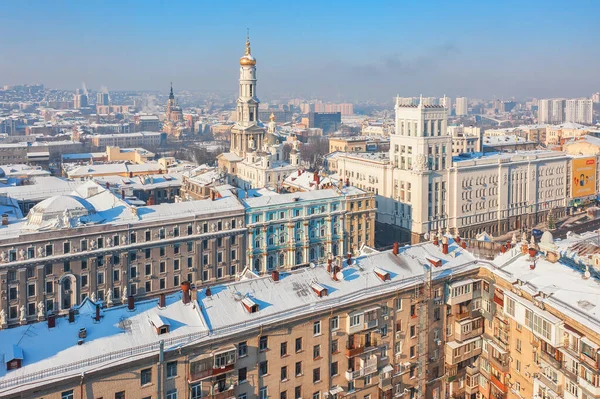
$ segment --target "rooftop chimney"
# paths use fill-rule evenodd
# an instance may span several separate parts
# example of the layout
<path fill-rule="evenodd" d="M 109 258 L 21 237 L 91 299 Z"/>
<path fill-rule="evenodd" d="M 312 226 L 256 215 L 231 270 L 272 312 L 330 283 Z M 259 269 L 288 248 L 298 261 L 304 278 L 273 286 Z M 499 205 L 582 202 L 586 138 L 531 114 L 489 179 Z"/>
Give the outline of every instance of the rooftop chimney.
<path fill-rule="evenodd" d="M 272 273 L 272 279 L 274 282 L 278 282 L 279 280 L 279 271 L 275 270 L 273 270 Z"/>
<path fill-rule="evenodd" d="M 330 273 L 331 273 L 332 264 L 333 260 L 334 259 L 330 258 L 327 261 L 327 272 Z"/>
<path fill-rule="evenodd" d="M 446 255 L 448 254 L 448 238 L 445 236 L 443 236 L 442 239 L 442 253 Z"/>
<path fill-rule="evenodd" d="M 337 277 L 338 271 L 339 273 L 339 268 L 338 266 L 334 266 L 333 271 L 332 278 L 334 281 L 338 281 Z"/>
<path fill-rule="evenodd" d="M 108 182 L 107 181 L 105 185 L 106 189 L 110 189 L 110 183 Z"/>
<path fill-rule="evenodd" d="M 56 317 L 54 313 L 50 313 L 48 316 L 48 328 L 54 328 L 56 325 Z"/>
<path fill-rule="evenodd" d="M 347 188 L 350 184 L 349 178 L 346 178 L 346 181 L 345 184 Z"/>
<path fill-rule="evenodd" d="M 159 308 L 165 308 L 166 306 L 166 298 L 165 293 L 161 293 L 159 296 L 159 300 L 158 304 Z"/>
<path fill-rule="evenodd" d="M 212 294 L 210 287 L 208 287 L 207 286 L 206 291 L 205 293 L 207 297 L 210 297 Z"/>
<path fill-rule="evenodd" d="M 318 171 L 315 171 L 313 175 L 313 179 L 317 186 L 320 184 L 320 177 L 318 173 Z"/>
<path fill-rule="evenodd" d="M 100 321 L 100 305 L 96 305 L 95 317 L 95 321 L 98 322 Z"/>
<path fill-rule="evenodd" d="M 135 308 L 135 299 L 133 295 L 129 295 L 128 298 L 128 309 L 129 311 L 133 311 Z"/>
<path fill-rule="evenodd" d="M 349 252 L 347 254 L 347 262 L 348 266 L 351 266 L 353 261 L 352 258 L 352 254 L 353 253 Z"/>
<path fill-rule="evenodd" d="M 190 283 L 186 281 L 185 281 L 181 283 L 182 294 L 183 292 L 182 300 L 184 304 L 187 304 L 191 302 L 190 291 Z"/>
<path fill-rule="evenodd" d="M 398 242 L 394 242 L 393 247 L 393 251 L 392 249 L 393 254 L 397 256 L 399 253 L 399 244 Z"/>
<path fill-rule="evenodd" d="M 71 323 L 75 322 L 75 313 L 74 309 L 69 309 L 68 317 L 69 323 Z"/>
<path fill-rule="evenodd" d="M 5 213 L 3 214 L 2 215 L 2 225 L 5 226 L 9 224 L 8 216 L 9 215 Z"/>
<path fill-rule="evenodd" d="M 121 191 L 121 199 L 124 200 L 125 200 L 125 191 L 123 188 Z"/>
<path fill-rule="evenodd" d="M 212 190 L 210 192 L 210 198 L 213 202 L 215 200 L 216 196 L 215 192 L 216 191 Z"/>

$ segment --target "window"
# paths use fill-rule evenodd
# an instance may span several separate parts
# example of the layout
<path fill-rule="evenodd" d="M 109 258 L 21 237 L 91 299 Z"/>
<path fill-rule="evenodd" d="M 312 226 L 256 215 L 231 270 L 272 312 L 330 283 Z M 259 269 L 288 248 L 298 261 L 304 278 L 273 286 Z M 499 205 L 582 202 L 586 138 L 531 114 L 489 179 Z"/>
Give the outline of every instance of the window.
<path fill-rule="evenodd" d="M 338 351 L 338 340 L 336 339 L 331 341 L 331 353 L 337 353 Z"/>
<path fill-rule="evenodd" d="M 259 340 L 259 349 L 260 351 L 264 351 L 268 349 L 268 337 L 266 336 L 261 336 Z"/>
<path fill-rule="evenodd" d="M 313 335 L 320 335 L 321 333 L 321 322 L 319 321 L 313 323 Z"/>
<path fill-rule="evenodd" d="M 97 241 L 97 246 L 99 249 L 104 248 L 104 239 L 103 237 L 99 237 Z"/>
<path fill-rule="evenodd" d="M 339 372 L 338 367 L 338 361 L 331 363 L 330 370 L 330 374 L 332 377 L 338 375 Z"/>
<path fill-rule="evenodd" d="M 115 395 L 115 399 L 125 399 L 125 391 L 119 391 L 121 392 L 116 392 Z"/>
<path fill-rule="evenodd" d="M 173 378 L 177 376 L 177 361 L 172 361 L 174 362 L 168 362 L 167 365 L 167 373 L 166 371 L 167 378 Z"/>
<path fill-rule="evenodd" d="M 519 352 L 521 352 L 522 344 L 521 345 L 521 341 L 522 340 L 518 339 L 516 341 L 516 350 Z"/>
<path fill-rule="evenodd" d="M 281 381 L 283 381 L 287 380 L 287 366 L 283 366 L 282 368 L 281 366 L 281 373 L 280 377 Z"/>
<path fill-rule="evenodd" d="M 266 361 L 264 361 L 259 363 L 259 376 L 263 376 L 267 374 L 268 372 L 268 362 Z"/>
<path fill-rule="evenodd" d="M 295 343 L 295 351 L 298 352 L 302 350 L 302 338 L 300 337 L 301 338 L 296 338 Z"/>
<path fill-rule="evenodd" d="M 35 284 L 29 284 L 27 288 L 28 296 L 34 296 L 36 295 Z"/>
<path fill-rule="evenodd" d="M 316 383 L 320 381 L 320 368 L 317 368 L 313 369 L 313 383 Z"/>
<path fill-rule="evenodd" d="M 51 244 L 47 244 L 45 247 L 45 255 L 47 256 L 51 256 L 53 253 L 53 245 Z"/>
<path fill-rule="evenodd" d="M 268 399 L 267 388 L 268 387 L 261 387 L 259 391 L 259 399 Z"/>
<path fill-rule="evenodd" d="M 171 390 L 167 392 L 166 397 L 166 399 L 176 399 L 178 398 L 177 394 L 177 390 L 175 389 L 176 390 Z"/>
<path fill-rule="evenodd" d="M 104 284 L 104 272 L 99 272 L 97 275 L 97 284 L 99 285 Z"/>
<path fill-rule="evenodd" d="M 295 365 L 295 375 L 298 376 L 302 375 L 302 362 L 296 362 Z"/>
<path fill-rule="evenodd" d="M 320 357 L 320 345 L 315 345 L 313 348 L 313 359 L 321 358 Z"/>
<path fill-rule="evenodd" d="M 140 382 L 142 386 L 148 384 L 150 384 L 152 381 L 152 369 L 150 368 L 145 369 L 141 370 L 140 377 Z"/>
<path fill-rule="evenodd" d="M 241 382 L 246 381 L 247 379 L 247 368 L 245 367 L 238 369 L 238 381 Z"/>
<path fill-rule="evenodd" d="M 245 340 L 244 342 L 240 342 L 238 345 L 238 357 L 242 357 L 247 356 L 248 352 L 247 351 L 247 343 Z"/>
<path fill-rule="evenodd" d="M 196 383 L 191 386 L 191 399 L 201 399 L 202 393 L 201 387 L 201 383 Z"/>
<path fill-rule="evenodd" d="M 301 386 L 296 386 L 295 389 L 295 399 L 302 399 L 301 388 Z"/>
<path fill-rule="evenodd" d="M 287 399 L 287 391 L 282 391 L 280 394 L 280 399 Z"/>
<path fill-rule="evenodd" d="M 315 399 L 320 399 L 320 392 L 315 392 L 314 394 L 313 392 L 312 398 Z"/>
<path fill-rule="evenodd" d="M 82 275 L 81 278 L 81 287 L 87 287 L 88 285 L 88 275 Z"/>
<path fill-rule="evenodd" d="M 355 315 L 350 317 L 350 325 L 351 327 L 358 326 L 360 323 L 360 315 Z"/>
<path fill-rule="evenodd" d="M 282 342 L 280 345 L 280 356 L 282 357 L 287 355 L 287 342 Z"/>
<path fill-rule="evenodd" d="M 331 326 L 330 326 L 332 331 L 338 330 L 339 328 L 339 316 L 334 316 L 336 317 L 331 318 Z"/>

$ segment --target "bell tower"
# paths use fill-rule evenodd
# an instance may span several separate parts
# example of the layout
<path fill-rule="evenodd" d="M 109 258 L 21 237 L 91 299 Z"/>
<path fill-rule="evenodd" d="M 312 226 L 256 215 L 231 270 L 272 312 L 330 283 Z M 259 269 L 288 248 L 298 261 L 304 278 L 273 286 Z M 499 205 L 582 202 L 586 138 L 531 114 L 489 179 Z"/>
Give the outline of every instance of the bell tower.
<path fill-rule="evenodd" d="M 236 109 L 237 123 L 233 128 L 231 134 L 231 151 L 241 157 L 244 157 L 249 148 L 249 142 L 250 136 L 253 136 L 255 148 L 262 148 L 265 134 L 265 130 L 258 118 L 259 100 L 256 95 L 257 91 L 256 64 L 256 60 L 252 55 L 249 34 L 246 39 L 246 44 L 245 53 L 240 59 L 239 95 L 236 104 Z"/>

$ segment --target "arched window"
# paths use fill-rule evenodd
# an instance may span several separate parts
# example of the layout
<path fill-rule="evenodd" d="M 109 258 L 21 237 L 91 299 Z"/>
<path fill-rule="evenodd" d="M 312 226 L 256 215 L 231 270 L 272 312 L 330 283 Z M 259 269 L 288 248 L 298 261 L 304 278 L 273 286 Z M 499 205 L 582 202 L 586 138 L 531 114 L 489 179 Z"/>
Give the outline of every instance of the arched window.
<path fill-rule="evenodd" d="M 282 266 L 283 266 L 285 261 L 285 257 L 284 254 L 280 254 L 279 257 L 279 265 Z"/>
<path fill-rule="evenodd" d="M 303 262 L 303 258 L 302 251 L 297 251 L 296 254 L 296 264 L 299 264 Z"/>
<path fill-rule="evenodd" d="M 273 256 L 269 256 L 268 259 L 268 264 L 267 266 L 268 270 L 272 270 L 274 267 L 274 260 Z"/>
<path fill-rule="evenodd" d="M 315 259 L 315 252 L 314 248 L 311 248 L 310 251 L 310 259 L 311 261 Z"/>

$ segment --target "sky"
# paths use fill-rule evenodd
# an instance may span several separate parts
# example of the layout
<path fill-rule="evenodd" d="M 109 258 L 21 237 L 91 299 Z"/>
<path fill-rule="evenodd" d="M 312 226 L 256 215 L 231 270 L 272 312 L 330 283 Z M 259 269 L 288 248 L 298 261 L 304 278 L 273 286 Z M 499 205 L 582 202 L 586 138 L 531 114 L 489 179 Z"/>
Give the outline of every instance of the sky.
<path fill-rule="evenodd" d="M 262 100 L 285 96 L 323 99 L 333 101 L 392 101 L 392 96 L 461 96 L 485 98 L 565 97 L 588 96 L 600 89 L 600 30 L 597 18 L 600 14 L 600 1 L 588 0 L 572 1 L 412 1 L 404 0 L 382 1 L 323 0 L 283 1 L 159 1 L 155 0 L 106 2 L 70 0 L 46 1 L 7 1 L 2 8 L 2 39 L 0 43 L 0 84 L 44 83 L 47 87 L 73 90 L 85 82 L 88 88 L 96 90 L 103 86 L 111 90 L 168 90 L 171 80 L 175 89 L 225 93 L 237 91 L 239 57 L 243 55 L 246 29 L 250 30 L 253 54 L 257 59 L 258 93 Z"/>

